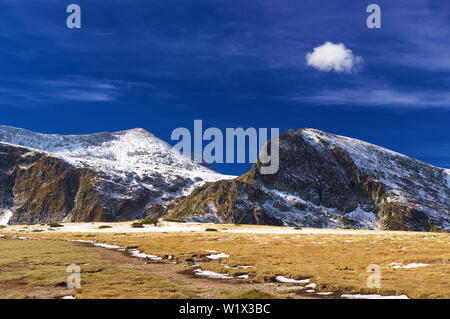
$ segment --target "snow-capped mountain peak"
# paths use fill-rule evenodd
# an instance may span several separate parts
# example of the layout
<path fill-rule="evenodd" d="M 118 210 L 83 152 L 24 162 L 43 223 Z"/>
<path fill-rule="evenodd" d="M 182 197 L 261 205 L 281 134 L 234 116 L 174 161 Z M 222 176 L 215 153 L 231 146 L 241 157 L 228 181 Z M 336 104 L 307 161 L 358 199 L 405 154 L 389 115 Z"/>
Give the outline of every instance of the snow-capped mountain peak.
<path fill-rule="evenodd" d="M 45 152 L 65 160 L 74 165 L 87 165 L 108 171 L 112 166 L 117 169 L 139 173 L 154 169 L 169 170 L 179 170 L 192 175 L 201 175 L 205 177 L 210 174 L 213 181 L 224 177 L 223 176 L 201 165 L 195 163 L 188 157 L 181 154 L 168 144 L 142 128 L 128 130 L 111 133 L 105 132 L 83 135 L 64 135 L 35 133 L 28 130 L 5 126 L 0 126 L 0 142 L 16 145 Z"/>
<path fill-rule="evenodd" d="M 64 135 L 35 133 L 28 130 L 5 126 L 0 126 L 0 147 L 5 149 L 0 155 L 4 157 L 3 163 L 17 164 L 0 172 L 29 179 L 35 179 L 34 175 L 47 177 L 49 171 L 59 167 L 53 178 L 45 183 L 59 181 L 58 175 L 64 175 L 66 170 L 74 171 L 69 176 L 79 176 L 74 180 L 59 186 L 58 192 L 66 186 L 74 196 L 72 204 L 68 203 L 67 212 L 55 213 L 59 217 L 63 216 L 64 220 L 72 221 L 87 217 L 79 217 L 72 206 L 77 207 L 80 196 L 77 192 L 91 190 L 98 199 L 82 202 L 89 207 L 84 209 L 96 216 L 91 218 L 101 219 L 118 220 L 145 216 L 156 204 L 158 215 L 162 207 L 178 196 L 189 194 L 195 187 L 207 182 L 211 182 L 235 177 L 220 174 L 204 166 L 193 162 L 190 157 L 181 154 L 168 144 L 144 129 L 134 129 L 112 133 L 106 132 L 83 135 Z M 34 222 L 43 212 L 32 212 L 34 208 L 24 208 L 15 207 L 15 197 L 3 200 L 12 204 L 4 204 L 0 195 L 0 208 L 3 206 L 13 212 L 12 222 Z M 59 165 L 44 163 L 43 156 L 67 163 L 68 168 L 63 168 Z M 102 207 L 94 209 L 91 203 L 97 203 Z M 11 160 L 17 154 L 17 149 L 22 157 Z M 37 159 L 30 158 L 30 154 L 38 154 Z M 31 180 L 37 185 L 45 181 Z M 18 214 L 23 209 L 23 217 Z M 28 192 L 24 186 L 23 192 Z M 39 170 L 39 174 L 32 171 Z"/>

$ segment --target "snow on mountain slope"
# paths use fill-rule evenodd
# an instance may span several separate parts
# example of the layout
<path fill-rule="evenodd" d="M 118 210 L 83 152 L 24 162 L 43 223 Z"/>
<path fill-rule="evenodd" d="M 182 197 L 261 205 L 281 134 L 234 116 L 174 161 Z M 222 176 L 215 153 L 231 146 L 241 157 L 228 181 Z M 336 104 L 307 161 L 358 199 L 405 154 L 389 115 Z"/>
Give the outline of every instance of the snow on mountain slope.
<path fill-rule="evenodd" d="M 342 150 L 349 155 L 356 166 L 362 171 L 369 176 L 373 176 L 373 179 L 382 183 L 390 188 L 391 194 L 384 200 L 417 204 L 421 209 L 428 210 L 428 214 L 439 215 L 439 210 L 428 209 L 427 206 L 443 206 L 448 210 L 450 207 L 450 195 L 449 170 L 436 167 L 382 147 L 362 141 L 342 136 L 331 134 L 313 129 L 304 129 L 299 133 L 309 141 L 311 145 L 320 150 L 331 150 L 336 147 Z"/>
<path fill-rule="evenodd" d="M 4 209 L 0 210 L 0 225 L 7 225 L 9 221 L 13 214 L 12 212 L 7 209 Z"/>
<path fill-rule="evenodd" d="M 119 220 L 143 217 L 146 213 L 162 214 L 162 207 L 178 196 L 188 194 L 197 186 L 207 182 L 216 181 L 234 177 L 220 174 L 208 168 L 194 162 L 188 157 L 181 154 L 169 145 L 143 129 L 135 129 L 112 133 L 108 132 L 84 135 L 60 135 L 35 133 L 27 130 L 0 125 L 0 144 L 13 153 L 4 152 L 5 161 L 18 152 L 22 154 L 8 171 L 20 169 L 13 176 L 32 178 L 33 173 L 42 176 L 42 172 L 37 173 L 33 171 L 37 169 L 49 171 L 61 166 L 54 163 L 48 166 L 37 165 L 37 161 L 25 160 L 38 154 L 39 160 L 43 161 L 39 154 L 44 154 L 67 163 L 77 171 L 73 173 L 66 173 L 66 169 L 60 168 L 51 181 L 59 180 L 58 175 L 69 174 L 73 188 L 67 187 L 68 196 L 74 192 L 73 204 L 67 204 L 66 212 L 59 214 L 55 212 L 55 217 L 67 221 L 82 221 L 81 207 L 87 206 L 91 214 L 89 218 L 112 220 Z M 30 199 L 27 207 L 13 208 L 6 206 L 13 211 L 23 211 L 21 218 L 16 214 L 11 218 L 14 223 L 35 221 L 38 215 L 46 214 L 44 208 L 39 208 L 39 212 L 32 212 L 35 208 L 32 203 L 31 194 L 26 194 Z M 98 198 L 87 200 L 88 194 L 79 195 L 80 191 L 87 192 L 92 190 Z M 21 203 L 19 199 L 4 199 L 8 202 Z M 11 175 L 7 171 L 4 180 L 8 180 Z M 56 189 L 63 189 L 67 182 Z M 92 207 L 97 202 L 101 207 Z M 27 148 L 28 152 L 19 148 Z M 94 173 L 86 173 L 86 169 Z"/>
<path fill-rule="evenodd" d="M 221 181 L 201 187 L 185 198 L 178 199 L 175 205 L 168 208 L 169 216 L 186 218 L 193 221 L 211 220 L 215 215 L 226 222 L 314 227 L 326 228 L 331 227 L 342 227 L 401 230 L 450 230 L 450 200 L 449 171 L 419 161 L 404 155 L 363 141 L 306 128 L 281 134 L 279 139 L 280 153 L 279 159 L 280 169 L 275 175 L 260 174 L 261 162 L 257 162 L 250 171 L 234 180 Z"/>
<path fill-rule="evenodd" d="M 335 135 L 314 129 L 303 129 L 299 134 L 309 140 L 313 146 L 320 150 L 325 148 L 329 150 L 337 147 L 345 151 L 351 158 L 357 167 L 366 171 L 369 171 L 381 177 L 384 183 L 392 183 L 392 177 L 415 177 L 417 172 L 404 165 L 409 162 L 416 162 L 418 167 L 423 166 L 432 168 L 432 166 L 388 149 L 359 140 L 343 136 Z"/>
<path fill-rule="evenodd" d="M 46 152 L 63 159 L 74 165 L 95 167 L 107 172 L 111 170 L 144 174 L 149 171 L 158 170 L 169 174 L 172 170 L 184 175 L 208 181 L 213 181 L 226 178 L 227 177 L 192 161 L 189 157 L 182 155 L 165 142 L 143 129 L 135 129 L 113 133 L 106 132 L 84 135 L 60 135 L 35 133 L 27 130 L 5 126 L 0 126 L 0 142 L 17 145 Z"/>

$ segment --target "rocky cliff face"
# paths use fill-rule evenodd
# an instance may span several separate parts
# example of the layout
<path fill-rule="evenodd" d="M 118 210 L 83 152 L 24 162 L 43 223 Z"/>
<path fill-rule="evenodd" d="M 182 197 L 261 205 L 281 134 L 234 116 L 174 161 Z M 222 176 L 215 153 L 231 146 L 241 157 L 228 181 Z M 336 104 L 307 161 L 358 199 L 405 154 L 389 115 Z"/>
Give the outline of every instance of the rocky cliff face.
<path fill-rule="evenodd" d="M 196 185 L 200 185 L 206 181 L 215 181 L 230 178 L 194 163 L 190 158 L 183 156 L 150 133 L 141 129 L 112 133 L 103 133 L 79 136 L 46 135 L 15 128 L 0 126 L 0 222 L 12 224 L 25 223 L 93 221 L 112 221 L 127 220 L 144 217 L 148 215 L 157 216 L 162 214 L 164 205 L 178 196 L 188 194 Z"/>
<path fill-rule="evenodd" d="M 450 230 L 450 171 L 429 165 L 395 152 L 364 142 L 311 129 L 296 130 L 280 135 L 280 170 L 274 175 L 260 175 L 261 162 L 257 162 L 248 173 L 233 180 L 221 181 L 206 184 L 198 188 L 188 196 L 176 200 L 167 211 L 169 216 L 191 220 L 200 221 L 321 227 L 343 227 L 400 230 Z"/>
<path fill-rule="evenodd" d="M 0 188 L 2 192 L 0 196 L 0 206 L 12 212 L 9 220 L 10 224 L 20 223 L 53 222 L 65 220 L 80 221 L 101 220 L 107 217 L 107 211 L 99 204 L 100 198 L 93 189 L 98 174 L 88 169 L 77 168 L 57 158 L 49 156 L 43 153 L 19 147 L 4 144 L 0 144 L 0 159 L 2 164 L 0 174 Z"/>

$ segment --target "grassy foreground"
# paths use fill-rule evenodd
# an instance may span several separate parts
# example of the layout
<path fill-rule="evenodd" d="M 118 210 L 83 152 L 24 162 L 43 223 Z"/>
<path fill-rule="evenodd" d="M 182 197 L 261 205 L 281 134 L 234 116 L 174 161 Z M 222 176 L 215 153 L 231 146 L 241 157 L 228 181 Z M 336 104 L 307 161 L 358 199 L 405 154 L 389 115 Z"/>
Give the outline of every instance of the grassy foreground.
<path fill-rule="evenodd" d="M 47 241 L 21 241 L 22 249 L 20 253 L 0 240 L 2 254 L 0 258 L 0 281 L 23 278 L 31 275 L 36 282 L 45 285 L 50 274 L 44 274 L 60 264 L 58 258 L 63 254 L 74 254 L 63 257 L 71 263 L 84 263 L 87 257 L 76 253 L 76 248 L 68 253 L 67 248 L 68 243 L 61 240 L 76 239 L 91 240 L 120 246 L 137 248 L 145 253 L 160 256 L 170 255 L 174 256 L 172 260 L 189 265 L 195 264 L 206 270 L 237 275 L 248 274 L 250 278 L 242 280 L 263 283 L 273 282 L 274 277 L 280 275 L 288 278 L 299 279 L 309 278 L 311 282 L 317 283 L 316 291 L 331 291 L 337 293 L 361 293 L 389 295 L 398 295 L 405 294 L 411 298 L 450 298 L 450 234 L 434 233 L 381 232 L 354 234 L 280 234 L 228 233 L 220 230 L 225 227 L 229 229 L 237 226 L 220 226 L 219 231 L 140 233 L 64 233 L 64 231 L 42 233 L 22 231 L 20 236 L 59 240 L 49 245 Z M 97 288 L 107 289 L 112 276 L 123 276 L 123 297 L 137 297 L 145 291 L 154 298 L 189 297 L 188 289 L 177 287 L 169 282 L 158 283 L 158 279 L 146 277 L 129 271 L 125 272 L 112 268 L 105 272 L 87 275 L 86 281 L 91 282 L 87 291 L 83 291 L 83 296 L 96 297 L 95 292 Z M 381 268 L 381 289 L 367 287 L 367 267 L 373 263 Z M 31 268 L 15 270 L 7 274 L 1 268 L 25 261 L 31 262 Z M 425 267 L 407 269 L 403 268 L 395 269 L 391 267 L 393 262 L 404 264 L 418 263 L 429 264 Z M 207 258 L 209 251 L 228 254 L 229 258 L 211 260 Z M 44 261 L 38 251 L 44 246 L 53 250 Z M 238 265 L 252 265 L 247 269 L 231 269 Z M 90 265 L 93 269 L 102 267 L 101 261 Z M 56 280 L 64 280 L 67 274 L 63 274 Z M 139 285 L 139 289 L 132 288 Z"/>
<path fill-rule="evenodd" d="M 101 260 L 98 255 L 72 243 L 60 241 L 20 240 L 0 240 L 0 298 L 61 298 L 65 296 L 75 296 L 83 298 L 188 298 L 193 295 L 189 288 L 178 286 L 168 281 L 147 275 L 131 269 L 124 269 Z M 66 283 L 67 278 L 70 274 L 65 271 L 70 264 L 79 264 L 82 270 L 81 276 L 82 282 L 81 289 L 68 289 Z"/>

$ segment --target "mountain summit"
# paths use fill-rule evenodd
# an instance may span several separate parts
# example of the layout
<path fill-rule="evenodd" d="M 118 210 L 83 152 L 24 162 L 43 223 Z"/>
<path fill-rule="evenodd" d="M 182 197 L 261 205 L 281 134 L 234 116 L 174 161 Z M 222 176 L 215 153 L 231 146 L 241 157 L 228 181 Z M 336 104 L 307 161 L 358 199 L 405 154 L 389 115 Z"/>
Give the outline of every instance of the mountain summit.
<path fill-rule="evenodd" d="M 280 170 L 274 175 L 260 175 L 261 163 L 258 161 L 249 172 L 235 179 L 206 184 L 196 189 L 188 196 L 177 200 L 168 210 L 169 216 L 197 221 L 201 221 L 319 227 L 334 227 L 401 230 L 450 230 L 450 170 L 435 167 L 406 156 L 369 143 L 312 129 L 301 129 L 296 131 L 292 130 L 280 135 Z"/>
<path fill-rule="evenodd" d="M 215 181 L 228 178 L 194 162 L 188 157 L 182 155 L 169 145 L 143 129 L 135 129 L 113 133 L 106 132 L 86 135 L 55 135 L 35 133 L 27 130 L 0 125 L 0 222 L 19 223 L 53 222 L 62 221 L 114 221 L 141 218 L 147 215 L 161 215 L 165 204 L 178 196 L 187 194 L 196 186 L 208 181 Z"/>

